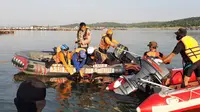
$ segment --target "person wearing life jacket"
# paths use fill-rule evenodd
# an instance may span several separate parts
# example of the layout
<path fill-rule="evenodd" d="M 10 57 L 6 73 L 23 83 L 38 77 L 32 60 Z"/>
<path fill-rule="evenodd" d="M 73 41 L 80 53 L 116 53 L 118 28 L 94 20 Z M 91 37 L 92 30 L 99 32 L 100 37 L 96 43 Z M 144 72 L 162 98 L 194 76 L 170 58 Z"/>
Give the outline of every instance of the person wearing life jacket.
<path fill-rule="evenodd" d="M 86 63 L 87 65 L 102 64 L 106 59 L 107 57 L 108 56 L 102 53 L 97 49 L 96 49 L 93 47 L 88 47 L 87 52 L 88 55 Z"/>
<path fill-rule="evenodd" d="M 91 33 L 89 27 L 88 28 L 84 22 L 81 22 L 79 28 L 79 30 L 77 32 L 77 38 L 75 42 L 76 43 L 78 44 L 78 48 L 88 48 L 91 41 Z"/>
<path fill-rule="evenodd" d="M 72 56 L 72 62 L 75 68 L 77 73 L 81 73 L 80 74 L 82 78 L 84 74 L 82 70 L 80 69 L 85 65 L 87 56 L 86 54 L 86 50 L 83 48 L 77 48 L 74 52 Z"/>
<path fill-rule="evenodd" d="M 60 52 L 59 52 L 53 57 L 54 61 L 58 64 L 58 63 L 62 63 L 64 66 L 67 72 L 68 71 L 70 74 L 71 76 L 73 73 L 71 62 L 69 50 L 69 47 L 65 44 L 64 44 L 60 46 Z"/>
<path fill-rule="evenodd" d="M 145 52 L 143 56 L 143 58 L 150 57 L 162 59 L 163 58 L 163 54 L 162 53 L 157 51 L 157 46 L 158 48 L 157 42 L 153 41 L 149 42 L 150 43 L 146 46 L 149 46 L 149 51 Z"/>
<path fill-rule="evenodd" d="M 188 82 L 189 82 L 192 72 L 194 71 L 199 82 L 200 80 L 200 48 L 198 42 L 192 37 L 187 35 L 187 30 L 183 28 L 179 28 L 177 32 L 175 32 L 176 36 L 176 38 L 178 41 L 174 49 L 163 61 L 164 63 L 173 58 L 176 54 L 180 53 L 182 57 L 184 63 L 183 68 L 183 73 L 184 77 L 183 80 L 184 80 L 181 86 L 183 88 L 189 86 Z"/>
<path fill-rule="evenodd" d="M 101 39 L 99 47 L 99 51 L 105 54 L 107 53 L 107 51 L 110 47 L 111 45 L 114 49 L 115 48 L 118 46 L 116 45 L 120 43 L 119 42 L 112 38 L 113 32 L 111 29 L 108 29 L 106 33 L 106 35 L 105 33 Z"/>

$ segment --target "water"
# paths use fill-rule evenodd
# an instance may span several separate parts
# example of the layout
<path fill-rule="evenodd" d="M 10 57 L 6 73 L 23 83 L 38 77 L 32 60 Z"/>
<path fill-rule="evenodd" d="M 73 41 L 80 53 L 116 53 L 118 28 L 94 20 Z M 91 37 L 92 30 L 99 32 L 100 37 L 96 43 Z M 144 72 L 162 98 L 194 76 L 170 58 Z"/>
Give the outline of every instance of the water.
<path fill-rule="evenodd" d="M 17 80 L 22 80 L 27 77 L 14 77 L 19 71 L 11 65 L 10 61 L 15 52 L 25 50 L 51 50 L 55 46 L 65 43 L 69 45 L 72 50 L 75 46 L 74 43 L 76 32 L 68 32 L 40 31 L 16 31 L 14 35 L 0 35 L 0 52 L 1 50 L 0 59 L 0 111 L 5 112 L 15 112 L 16 110 L 13 100 L 16 95 L 17 87 L 18 89 L 20 82 Z M 83 112 L 92 111 L 90 112 L 107 111 L 116 112 L 121 110 L 129 112 L 134 110 L 141 99 L 134 97 L 122 96 L 114 94 L 113 92 L 108 92 L 101 89 L 96 85 L 74 84 L 71 85 L 69 82 L 64 85 L 58 86 L 53 86 L 57 89 L 51 87 L 47 89 L 47 98 L 46 96 L 47 103 L 43 111 L 46 112 L 53 112 L 57 111 L 59 112 L 63 111 L 70 112 Z M 176 44 L 174 30 L 164 30 L 142 29 L 138 29 L 134 30 L 120 31 L 115 31 L 113 37 L 121 43 L 129 47 L 129 50 L 133 52 L 141 55 L 148 50 L 147 46 L 148 42 L 153 40 L 158 42 L 159 51 L 167 55 L 171 52 Z M 92 31 L 92 41 L 91 45 L 95 45 L 98 46 L 101 37 L 102 31 Z M 181 67 L 181 59 L 179 55 L 174 58 L 172 64 L 168 67 Z M 193 31 L 189 33 L 199 41 L 200 41 L 200 32 L 196 31 Z M 47 78 L 41 78 L 44 82 L 48 82 L 50 80 Z M 63 86 L 67 88 L 65 92 L 61 87 Z M 72 85 L 72 90 L 68 89 Z M 10 62 L 4 62 L 8 60 Z M 65 93 L 65 95 L 62 94 Z"/>

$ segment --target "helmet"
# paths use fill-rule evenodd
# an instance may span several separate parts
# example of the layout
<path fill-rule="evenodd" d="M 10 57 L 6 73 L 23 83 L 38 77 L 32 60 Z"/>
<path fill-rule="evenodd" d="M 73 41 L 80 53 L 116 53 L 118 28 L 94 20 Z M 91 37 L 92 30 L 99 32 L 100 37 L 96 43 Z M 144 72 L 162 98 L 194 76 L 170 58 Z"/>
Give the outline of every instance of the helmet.
<path fill-rule="evenodd" d="M 109 35 L 113 34 L 113 31 L 110 29 L 108 29 L 106 33 L 107 34 L 111 34 Z"/>
<path fill-rule="evenodd" d="M 65 44 L 64 43 L 61 47 L 61 50 L 69 50 L 69 47 Z"/>
<path fill-rule="evenodd" d="M 80 50 L 79 53 L 81 58 L 86 58 L 86 54 L 84 50 Z"/>
<path fill-rule="evenodd" d="M 87 52 L 88 54 L 92 54 L 94 51 L 95 50 L 94 47 L 88 47 Z"/>

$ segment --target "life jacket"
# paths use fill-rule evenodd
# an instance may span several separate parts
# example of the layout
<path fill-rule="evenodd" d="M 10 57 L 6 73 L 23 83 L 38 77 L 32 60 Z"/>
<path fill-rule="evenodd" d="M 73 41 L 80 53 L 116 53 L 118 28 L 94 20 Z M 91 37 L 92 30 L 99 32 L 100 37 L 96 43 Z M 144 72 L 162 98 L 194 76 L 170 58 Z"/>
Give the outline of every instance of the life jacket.
<path fill-rule="evenodd" d="M 78 48 L 76 49 L 73 51 L 72 51 L 70 59 L 72 59 L 73 55 L 73 54 L 77 53 L 77 54 L 82 50 L 84 50 L 86 53 L 86 49 L 82 48 Z M 80 58 L 76 61 L 82 61 L 84 59 L 80 59 Z"/>
<path fill-rule="evenodd" d="M 198 43 L 193 37 L 189 36 L 187 36 L 183 37 L 180 41 L 182 41 L 185 47 L 185 53 L 192 62 L 193 63 L 194 63 L 200 60 L 200 48 Z"/>
<path fill-rule="evenodd" d="M 102 60 L 101 61 L 102 64 L 107 58 L 107 55 L 102 53 L 98 50 L 95 50 L 94 52 L 94 56 L 91 56 L 91 59 L 95 60 L 95 63 L 97 61 L 99 57 L 98 58 L 97 53 L 99 53 L 101 57 Z"/>
<path fill-rule="evenodd" d="M 54 61 L 58 64 L 59 63 L 61 62 L 60 58 L 60 54 L 61 52 L 64 56 L 64 60 L 65 58 L 66 63 L 68 63 L 68 56 L 65 56 L 63 52 L 61 50 L 60 52 L 53 56 Z M 70 53 L 67 54 L 70 55 Z"/>
<path fill-rule="evenodd" d="M 154 51 L 156 52 L 152 51 L 149 51 L 149 53 L 148 51 L 146 55 L 149 57 L 152 57 L 162 59 L 162 57 L 160 57 L 160 52 Z"/>
<path fill-rule="evenodd" d="M 106 43 L 105 39 L 107 36 L 108 35 L 104 35 L 101 39 L 99 47 L 100 48 L 103 50 L 108 50 L 110 46 L 110 45 Z M 112 38 L 107 37 L 110 39 L 111 43 L 112 42 Z"/>
<path fill-rule="evenodd" d="M 83 32 L 80 28 L 77 33 L 77 40 L 79 40 L 80 42 L 81 39 L 86 40 L 87 38 L 87 34 L 89 29 L 90 28 L 86 26 L 86 30 L 84 31 Z M 79 47 L 88 47 L 90 45 L 88 44 L 89 45 L 84 45 L 78 44 Z M 84 33 L 82 37 L 82 38 L 80 36 L 82 32 Z"/>

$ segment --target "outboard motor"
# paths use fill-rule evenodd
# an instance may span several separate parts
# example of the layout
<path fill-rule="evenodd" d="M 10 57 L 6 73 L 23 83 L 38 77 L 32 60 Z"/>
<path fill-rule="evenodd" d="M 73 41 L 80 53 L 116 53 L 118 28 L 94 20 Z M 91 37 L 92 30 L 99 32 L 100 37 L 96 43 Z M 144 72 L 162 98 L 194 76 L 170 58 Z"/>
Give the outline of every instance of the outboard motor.
<path fill-rule="evenodd" d="M 155 83 L 161 84 L 163 79 L 164 79 L 170 74 L 169 70 L 165 67 L 165 64 L 161 63 L 159 59 L 147 58 L 141 60 L 141 69 L 137 74 L 126 76 L 119 76 L 121 77 L 107 87 L 107 90 L 114 90 L 116 94 L 117 93 L 123 95 L 127 95 L 139 89 L 140 90 L 144 92 L 148 92 L 149 86 L 150 88 L 149 84 L 146 83 L 141 81 L 141 79 L 148 80 L 146 81 L 151 81 Z"/>
<path fill-rule="evenodd" d="M 114 56 L 118 59 L 123 63 L 135 63 L 139 64 L 139 62 L 136 57 L 135 57 L 128 52 L 128 48 L 125 46 L 121 44 L 118 44 L 117 48 L 115 48 L 114 52 Z"/>

